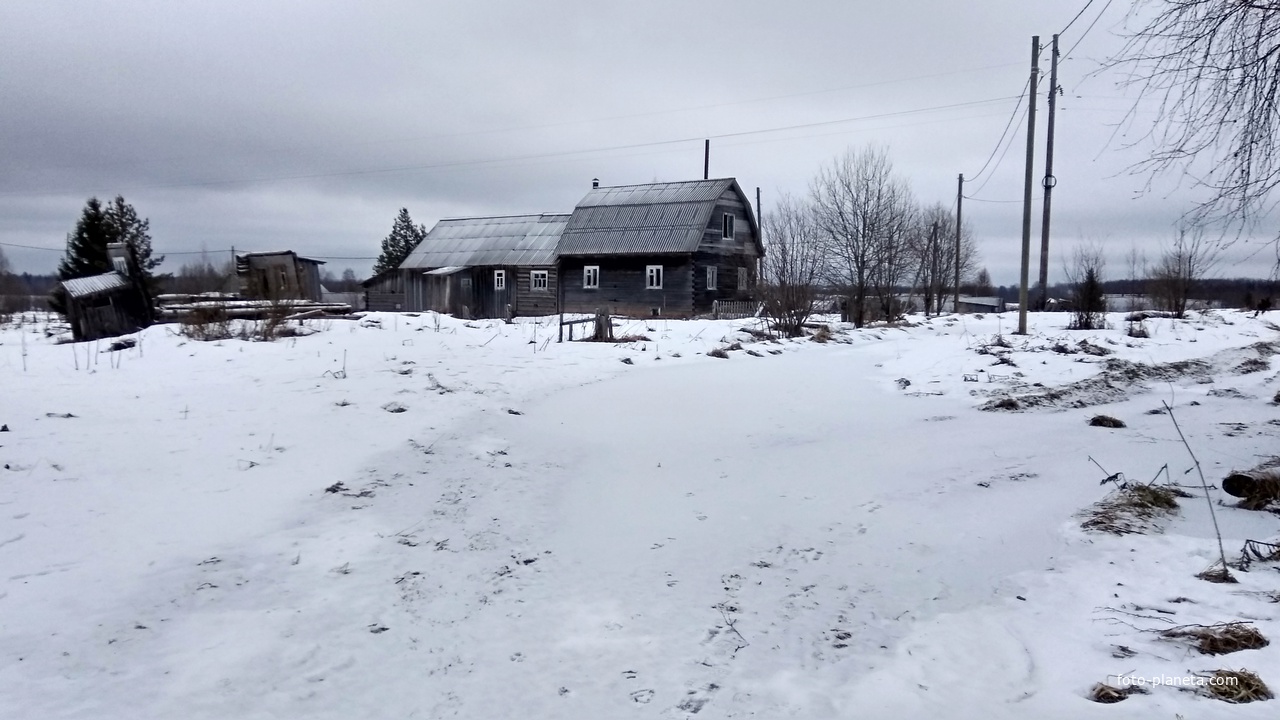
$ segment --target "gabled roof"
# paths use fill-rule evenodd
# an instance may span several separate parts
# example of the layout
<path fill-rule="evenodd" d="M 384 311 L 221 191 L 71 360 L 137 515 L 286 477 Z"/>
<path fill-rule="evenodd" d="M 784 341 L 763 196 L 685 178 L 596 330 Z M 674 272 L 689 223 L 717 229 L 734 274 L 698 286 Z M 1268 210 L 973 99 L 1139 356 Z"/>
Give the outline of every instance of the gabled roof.
<path fill-rule="evenodd" d="M 715 207 L 717 199 L 729 189 L 734 189 L 745 205 L 751 230 L 758 239 L 758 229 L 750 205 L 734 178 L 717 179 L 594 188 L 578 204 L 566 225 L 559 247 L 560 255 L 692 253 L 697 250 Z"/>
<path fill-rule="evenodd" d="M 445 219 L 438 222 L 401 265 L 400 269 L 431 269 L 445 267 L 499 266 L 538 266 L 554 264 L 557 245 L 569 214 L 534 214 L 510 216 Z"/>
<path fill-rule="evenodd" d="M 128 280 L 122 275 L 115 271 L 87 277 L 71 279 L 62 282 L 62 285 L 69 297 L 77 298 L 129 288 Z"/>
<path fill-rule="evenodd" d="M 282 251 L 271 251 L 240 253 L 235 256 L 238 271 L 242 266 L 247 269 L 249 258 L 265 257 L 290 256 L 299 261 L 317 264 L 327 264 L 326 261 L 300 256 L 296 252 L 289 250 Z"/>

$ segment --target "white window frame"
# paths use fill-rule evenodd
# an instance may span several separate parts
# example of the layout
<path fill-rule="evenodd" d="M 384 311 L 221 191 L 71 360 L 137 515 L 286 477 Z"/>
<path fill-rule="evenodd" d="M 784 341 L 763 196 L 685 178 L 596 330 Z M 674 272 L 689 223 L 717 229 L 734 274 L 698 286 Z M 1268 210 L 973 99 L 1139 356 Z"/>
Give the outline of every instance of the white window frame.
<path fill-rule="evenodd" d="M 745 290 L 750 289 L 750 276 L 748 268 L 742 267 L 738 267 L 738 290 Z"/>
<path fill-rule="evenodd" d="M 735 216 L 730 213 L 724 213 L 722 217 L 722 239 L 733 239 L 735 235 Z"/>
<path fill-rule="evenodd" d="M 663 289 L 663 284 L 664 266 L 660 265 L 646 265 L 646 290 L 659 290 Z"/>
<path fill-rule="evenodd" d="M 549 272 L 535 270 L 530 272 L 530 289 L 534 292 L 545 292 L 549 291 Z"/>
<path fill-rule="evenodd" d="M 716 290 L 718 283 L 718 266 L 706 266 L 706 290 Z"/>
<path fill-rule="evenodd" d="M 599 289 L 600 269 L 598 265 L 584 265 L 583 284 L 583 289 Z"/>
<path fill-rule="evenodd" d="M 506 280 L 506 270 L 494 270 L 494 290 L 505 290 Z"/>

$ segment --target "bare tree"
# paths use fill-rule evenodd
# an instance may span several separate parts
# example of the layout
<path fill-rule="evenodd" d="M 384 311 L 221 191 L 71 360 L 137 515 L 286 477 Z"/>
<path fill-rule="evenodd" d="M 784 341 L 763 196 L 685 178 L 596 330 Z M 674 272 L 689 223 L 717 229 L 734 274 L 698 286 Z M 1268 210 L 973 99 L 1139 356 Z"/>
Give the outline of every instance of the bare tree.
<path fill-rule="evenodd" d="M 1149 280 L 1151 294 L 1159 307 L 1180 317 L 1184 316 L 1188 302 L 1200 281 L 1208 274 L 1219 259 L 1221 244 L 1206 238 L 1202 227 L 1195 225 L 1188 227 L 1184 225 L 1179 227 L 1172 245 L 1164 249 L 1151 272 Z"/>
<path fill-rule="evenodd" d="M 1076 246 L 1070 261 L 1066 266 L 1065 273 L 1070 286 L 1073 317 L 1069 329 L 1089 330 L 1102 329 L 1105 325 L 1106 300 L 1103 287 L 1105 263 L 1104 253 L 1099 245 L 1081 244 Z"/>
<path fill-rule="evenodd" d="M 764 302 L 765 313 L 771 320 L 778 331 L 789 337 L 795 337 L 803 334 L 803 326 L 812 313 L 824 267 L 822 247 L 813 216 L 812 208 L 804 201 L 782 194 L 775 208 L 764 216 L 763 231 L 767 246 L 762 265 L 763 281 L 759 289 Z"/>
<path fill-rule="evenodd" d="M 919 212 L 911 246 L 916 265 L 916 286 L 922 288 L 925 301 L 925 312 L 941 312 L 945 299 L 954 292 L 955 264 L 955 214 L 943 204 L 935 204 Z M 960 264 L 962 282 L 972 276 L 977 264 L 977 253 L 971 229 L 966 224 L 961 234 Z"/>
<path fill-rule="evenodd" d="M 828 259 L 828 280 L 845 294 L 845 318 L 861 326 L 868 320 L 871 297 L 881 296 L 881 306 L 887 288 L 906 275 L 897 244 L 906 241 L 906 226 L 904 216 L 911 204 L 909 188 L 895 174 L 887 153 L 883 148 L 869 147 L 861 151 L 851 149 L 821 170 L 811 185 L 811 200 L 815 225 L 823 241 Z"/>
<path fill-rule="evenodd" d="M 1280 182 L 1280 112 L 1280 1 L 1268 0 L 1134 0 L 1128 18 L 1128 43 L 1104 67 L 1125 70 L 1123 85 L 1137 88 L 1141 99 L 1155 102 L 1158 113 L 1148 137 L 1157 145 L 1151 157 L 1136 168 L 1151 172 L 1182 171 L 1211 192 L 1209 198 L 1195 213 L 1196 218 L 1245 222 L 1275 206 L 1272 192 Z"/>

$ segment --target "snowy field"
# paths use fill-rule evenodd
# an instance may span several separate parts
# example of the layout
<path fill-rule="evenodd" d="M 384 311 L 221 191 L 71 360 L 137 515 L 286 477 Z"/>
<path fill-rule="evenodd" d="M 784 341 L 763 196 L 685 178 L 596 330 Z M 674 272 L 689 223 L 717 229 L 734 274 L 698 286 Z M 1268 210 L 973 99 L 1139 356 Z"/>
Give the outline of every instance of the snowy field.
<path fill-rule="evenodd" d="M 0 329 L 0 551 L 0 718 L 1169 718 L 1276 718 L 1280 701 L 1233 705 L 1167 685 L 1107 706 L 1086 699 L 1093 685 L 1248 667 L 1280 692 L 1280 645 L 1211 657 L 1155 633 L 1170 626 L 1245 620 L 1280 641 L 1280 574 L 1275 563 L 1255 565 L 1230 586 L 1195 579 L 1218 555 L 1210 517 L 1192 462 L 1168 415 L 1150 413 L 1169 402 L 1211 482 L 1280 454 L 1278 327 L 1243 313 L 1223 312 L 1183 320 L 1148 319 L 1148 338 L 1128 338 L 1122 314 L 1101 332 L 1066 332 L 1066 315 L 1033 316 L 1030 336 L 1012 336 L 1015 314 L 951 317 L 860 331 L 833 323 L 831 342 L 756 340 L 753 321 L 634 321 L 616 332 L 648 339 L 627 344 L 555 343 L 553 320 L 504 323 L 389 314 L 311 323 L 313 334 L 269 342 L 191 342 L 169 325 L 147 329 L 132 348 L 109 352 L 107 343 L 58 344 L 40 320 Z M 1081 513 L 1113 489 L 1099 482 L 1113 472 L 1145 483 L 1163 467 L 1192 495 L 1147 533 L 1118 536 L 1081 531 Z M 1246 539 L 1278 541 L 1280 516 L 1242 509 L 1216 488 L 1210 491 L 1232 560 Z M 1124 420 L 1122 430 L 1088 426 L 1099 412 Z M 981 409 L 1011 393 L 1017 410 Z M 740 342 L 723 360 L 705 353 Z"/>

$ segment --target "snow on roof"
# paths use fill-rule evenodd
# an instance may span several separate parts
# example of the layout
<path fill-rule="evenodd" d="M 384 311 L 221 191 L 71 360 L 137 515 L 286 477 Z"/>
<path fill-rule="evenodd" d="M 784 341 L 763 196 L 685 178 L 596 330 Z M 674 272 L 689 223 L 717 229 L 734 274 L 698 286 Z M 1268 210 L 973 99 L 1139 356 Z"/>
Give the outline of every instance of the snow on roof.
<path fill-rule="evenodd" d="M 115 270 L 103 274 L 63 281 L 62 286 L 70 297 L 77 298 L 122 289 L 129 288 L 128 280 Z"/>

